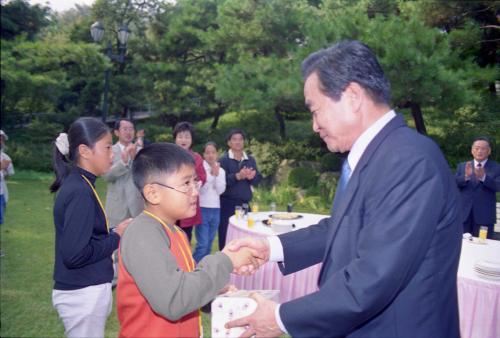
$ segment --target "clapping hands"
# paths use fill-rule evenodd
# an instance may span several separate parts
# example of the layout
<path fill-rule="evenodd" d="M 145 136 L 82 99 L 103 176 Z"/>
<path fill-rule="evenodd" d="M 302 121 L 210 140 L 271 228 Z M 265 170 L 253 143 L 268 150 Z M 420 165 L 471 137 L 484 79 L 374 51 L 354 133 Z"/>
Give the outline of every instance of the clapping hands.
<path fill-rule="evenodd" d="M 137 146 L 133 143 L 128 144 L 121 153 L 121 158 L 124 164 L 128 164 L 129 160 L 130 160 L 134 159 L 137 151 Z"/>
<path fill-rule="evenodd" d="M 256 173 L 256 170 L 253 168 L 244 167 L 236 174 L 236 178 L 239 180 L 248 179 L 246 180 L 251 180 L 255 177 Z"/>
<path fill-rule="evenodd" d="M 477 179 L 483 181 L 485 177 L 485 172 L 484 167 L 478 167 L 474 168 L 474 173 Z"/>

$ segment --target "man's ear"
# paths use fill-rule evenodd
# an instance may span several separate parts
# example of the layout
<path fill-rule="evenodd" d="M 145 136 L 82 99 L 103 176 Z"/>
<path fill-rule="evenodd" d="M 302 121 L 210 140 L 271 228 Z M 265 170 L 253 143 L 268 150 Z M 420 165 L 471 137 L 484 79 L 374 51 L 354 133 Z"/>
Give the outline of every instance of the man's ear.
<path fill-rule="evenodd" d="M 119 138 L 119 131 L 115 129 L 114 131 L 114 135 L 118 138 Z"/>
<path fill-rule="evenodd" d="M 353 112 L 358 112 L 360 109 L 365 98 L 365 91 L 360 85 L 355 82 L 351 82 L 346 88 L 344 91 L 344 95 L 346 95 L 347 102 L 351 108 Z"/>
<path fill-rule="evenodd" d="M 152 184 L 146 184 L 143 188 L 143 195 L 147 203 L 151 204 L 152 205 L 158 205 L 160 202 L 160 196 L 159 191 L 156 185 Z"/>
<path fill-rule="evenodd" d="M 80 158 L 82 158 L 88 160 L 91 158 L 92 154 L 92 149 L 87 146 L 88 145 L 80 144 L 78 147 L 78 151 Z"/>

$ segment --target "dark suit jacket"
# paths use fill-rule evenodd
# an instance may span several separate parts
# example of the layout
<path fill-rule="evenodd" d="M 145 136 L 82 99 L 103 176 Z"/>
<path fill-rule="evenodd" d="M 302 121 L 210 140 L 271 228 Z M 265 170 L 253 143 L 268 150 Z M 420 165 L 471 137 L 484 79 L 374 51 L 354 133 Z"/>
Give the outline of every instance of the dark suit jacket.
<path fill-rule="evenodd" d="M 286 275 L 320 262 L 324 262 L 319 279 L 319 291 L 280 305 L 280 316 L 289 333 L 295 337 L 459 337 L 459 329 L 456 280 L 461 246 L 462 228 L 458 212 L 459 199 L 456 184 L 441 151 L 432 141 L 407 127 L 402 116 L 398 115 L 387 124 L 370 143 L 353 172 L 342 199 L 330 217 L 311 227 L 279 236 L 284 248 L 284 263 L 279 266 Z"/>
<path fill-rule="evenodd" d="M 473 174 L 470 180 L 465 181 L 465 171 L 466 161 L 458 165 L 455 178 L 460 192 L 461 203 L 462 221 L 467 219 L 471 212 L 473 213 L 473 219 L 474 223 L 488 225 L 496 223 L 496 192 L 500 192 L 500 164 L 488 159 L 484 167 L 486 176 L 484 182 L 478 181 Z"/>

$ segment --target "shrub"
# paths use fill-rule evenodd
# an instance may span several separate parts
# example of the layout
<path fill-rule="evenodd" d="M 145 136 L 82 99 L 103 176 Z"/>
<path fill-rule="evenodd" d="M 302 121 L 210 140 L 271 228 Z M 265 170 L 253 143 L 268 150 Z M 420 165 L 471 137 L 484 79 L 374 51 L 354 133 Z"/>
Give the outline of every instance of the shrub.
<path fill-rule="evenodd" d="M 293 168 L 290 172 L 288 179 L 289 184 L 292 186 L 301 188 L 306 189 L 316 186 L 317 182 L 318 175 L 316 171 L 306 168 L 300 167 L 298 168 Z"/>
<path fill-rule="evenodd" d="M 337 154 L 329 152 L 323 155 L 320 160 L 321 166 L 322 171 L 339 171 L 341 168 L 341 158 Z"/>
<path fill-rule="evenodd" d="M 254 140 L 249 147 L 250 151 L 255 158 L 257 162 L 259 170 L 264 177 L 268 177 L 274 175 L 279 165 L 280 159 L 276 153 L 272 144 L 267 142 L 262 143 Z"/>
<path fill-rule="evenodd" d="M 13 139 L 8 141 L 7 145 L 8 147 L 6 151 L 12 159 L 15 168 L 47 172 L 52 170 L 52 157 L 53 143 L 60 132 L 65 130 L 62 124 L 50 122 L 39 119 L 35 119 L 23 129 L 15 132 Z"/>
<path fill-rule="evenodd" d="M 289 141 L 279 144 L 275 146 L 275 150 L 280 159 L 292 159 L 299 160 L 316 161 L 320 152 L 320 148 L 315 148 L 310 146 L 307 141 L 295 141 L 289 140 Z"/>
<path fill-rule="evenodd" d="M 52 143 L 44 143 L 22 144 L 13 142 L 9 144 L 7 152 L 11 158 L 16 169 L 27 169 L 36 171 L 47 172 L 52 171 Z"/>

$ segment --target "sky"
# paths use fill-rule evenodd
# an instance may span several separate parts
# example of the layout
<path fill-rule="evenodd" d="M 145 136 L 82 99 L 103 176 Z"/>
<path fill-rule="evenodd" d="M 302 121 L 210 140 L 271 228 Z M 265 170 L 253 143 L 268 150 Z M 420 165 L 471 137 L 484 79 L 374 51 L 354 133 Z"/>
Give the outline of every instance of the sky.
<path fill-rule="evenodd" d="M 95 2 L 95 0 L 29 0 L 28 2 L 33 5 L 36 4 L 48 5 L 51 9 L 55 11 L 60 12 L 73 8 L 75 4 L 88 5 L 93 5 L 91 4 Z"/>

